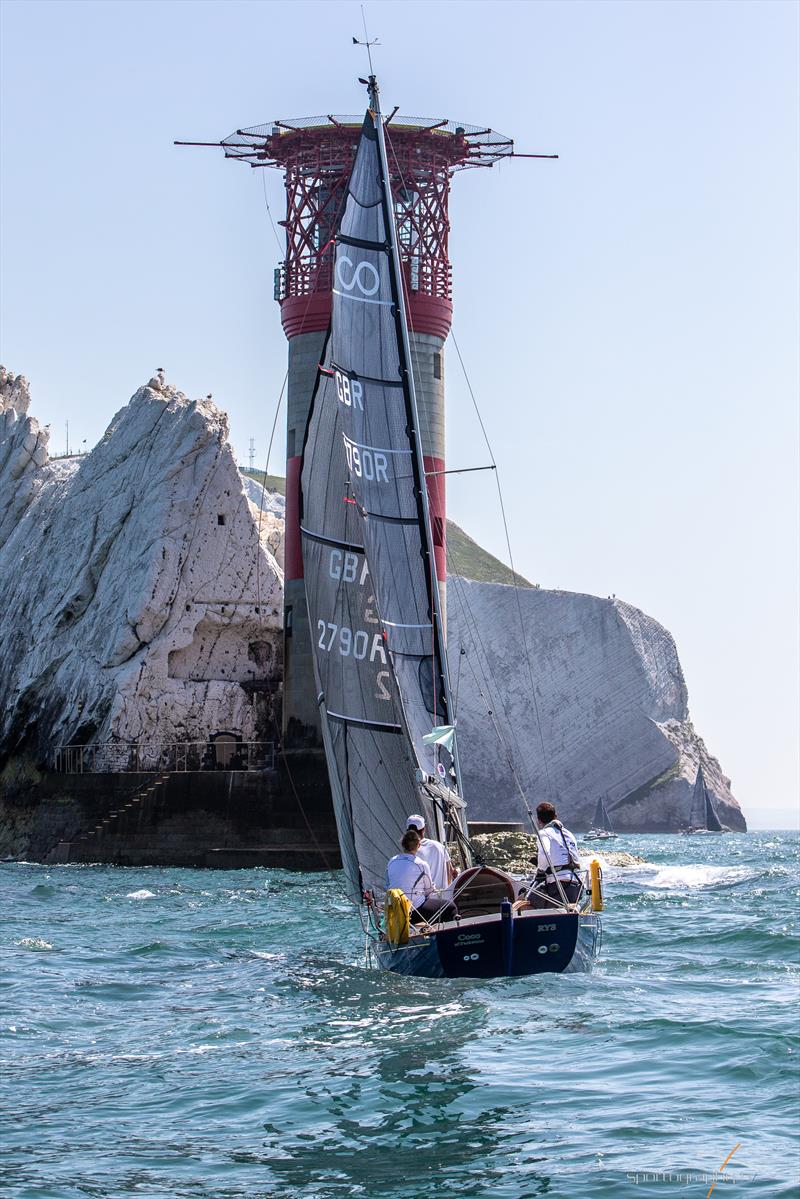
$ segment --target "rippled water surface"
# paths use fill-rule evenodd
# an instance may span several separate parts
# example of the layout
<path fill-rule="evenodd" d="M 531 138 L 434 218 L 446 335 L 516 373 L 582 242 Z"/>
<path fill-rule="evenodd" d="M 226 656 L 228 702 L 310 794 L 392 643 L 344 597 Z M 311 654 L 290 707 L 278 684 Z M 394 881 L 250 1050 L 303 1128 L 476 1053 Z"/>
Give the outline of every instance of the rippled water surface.
<path fill-rule="evenodd" d="M 714 1196 L 797 1196 L 800 1179 L 795 1123 L 798 1115 L 798 837 L 762 833 L 719 837 L 628 837 L 613 844 L 646 856 L 649 865 L 609 870 L 603 952 L 594 974 L 481 983 L 403 979 L 363 968 L 358 918 L 329 877 L 262 869 L 230 872 L 11 864 L 0 866 L 3 955 L 0 1082 L 4 1095 L 0 1153 L 1 1199 L 273 1199 L 382 1199 L 525 1199 L 529 1196 L 706 1196 L 715 1180 Z"/>

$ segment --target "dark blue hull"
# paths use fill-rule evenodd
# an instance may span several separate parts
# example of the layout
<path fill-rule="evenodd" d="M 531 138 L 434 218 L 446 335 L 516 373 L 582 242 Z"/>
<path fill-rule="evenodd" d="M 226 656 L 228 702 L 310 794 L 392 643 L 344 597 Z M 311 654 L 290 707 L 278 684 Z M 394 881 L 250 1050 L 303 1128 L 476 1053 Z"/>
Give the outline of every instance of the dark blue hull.
<path fill-rule="evenodd" d="M 407 945 L 392 947 L 388 941 L 378 942 L 375 951 L 379 967 L 398 973 L 430 978 L 456 977 L 467 978 L 515 977 L 546 973 L 581 972 L 589 971 L 600 947 L 601 933 L 600 917 L 593 913 L 527 910 L 508 920 L 500 915 L 484 916 L 441 925 L 426 935 L 412 935 Z"/>

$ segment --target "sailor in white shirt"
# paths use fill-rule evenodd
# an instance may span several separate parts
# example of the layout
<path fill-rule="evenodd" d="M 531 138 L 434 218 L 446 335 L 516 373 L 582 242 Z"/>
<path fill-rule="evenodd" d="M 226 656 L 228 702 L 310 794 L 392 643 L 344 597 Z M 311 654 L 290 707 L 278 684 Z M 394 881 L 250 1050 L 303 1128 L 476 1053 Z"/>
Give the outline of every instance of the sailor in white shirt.
<path fill-rule="evenodd" d="M 444 891 L 449 885 L 455 874 L 446 847 L 440 842 L 427 837 L 424 817 L 418 814 L 413 814 L 408 817 L 407 829 L 415 829 L 422 841 L 416 855 L 428 864 L 433 883 L 437 890 Z"/>
<path fill-rule="evenodd" d="M 434 886 L 428 863 L 418 855 L 420 841 L 417 830 L 407 829 L 401 841 L 402 852 L 392 857 L 387 864 L 386 881 L 386 891 L 395 888 L 402 890 L 415 908 L 421 910 L 426 900 L 434 893 Z"/>
<path fill-rule="evenodd" d="M 563 906 L 562 890 L 568 903 L 576 903 L 582 891 L 582 884 L 579 872 L 580 862 L 575 836 L 557 819 L 556 810 L 552 804 L 544 802 L 537 806 L 536 814 L 539 827 L 539 845 L 537 863 L 537 873 L 532 886 L 524 899 L 514 905 L 516 911 L 526 907 L 543 908 L 555 905 Z M 558 878 L 560 886 L 555 882 Z"/>

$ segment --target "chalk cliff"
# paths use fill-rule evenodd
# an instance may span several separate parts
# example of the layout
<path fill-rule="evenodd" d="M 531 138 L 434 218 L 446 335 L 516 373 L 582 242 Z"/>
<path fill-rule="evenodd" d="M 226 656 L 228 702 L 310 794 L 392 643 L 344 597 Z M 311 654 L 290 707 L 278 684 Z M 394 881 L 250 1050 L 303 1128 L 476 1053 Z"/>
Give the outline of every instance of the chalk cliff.
<path fill-rule="evenodd" d="M 274 517 L 264 513 L 262 540 L 228 441 L 227 418 L 208 401 L 192 401 L 156 376 L 115 416 L 100 443 L 85 457 L 52 462 L 48 453 L 48 434 L 28 412 L 30 396 L 26 380 L 0 371 L 0 754 L 30 751 L 43 761 L 58 744 L 81 742 L 205 741 L 212 731 L 233 731 L 250 740 L 273 736 L 264 684 L 279 681 L 282 572 L 270 548 L 276 543 Z"/>
<path fill-rule="evenodd" d="M 273 696 L 280 686 L 283 496 L 240 474 L 228 443 L 226 417 L 208 401 L 191 401 L 157 376 L 115 416 L 98 447 L 81 459 L 50 461 L 47 434 L 30 415 L 27 382 L 0 369 L 0 757 L 28 750 L 44 763 L 56 745 L 78 743 L 204 741 L 216 731 L 234 733 L 246 740 L 273 740 Z M 551 796 L 578 830 L 589 828 L 598 796 L 603 795 L 618 830 L 674 830 L 686 823 L 696 768 L 701 763 L 722 822 L 743 829 L 745 820 L 717 761 L 710 755 L 689 719 L 687 692 L 674 641 L 659 623 L 623 601 L 452 577 L 448 589 L 449 647 L 470 818 L 488 820 L 524 819 L 514 773 L 533 803 Z M 494 560 L 480 552 L 483 579 Z"/>
<path fill-rule="evenodd" d="M 700 763 L 721 821 L 731 828 L 745 829 L 744 817 L 717 760 L 711 756 L 689 719 L 687 690 L 674 641 L 668 631 L 646 614 L 622 601 L 572 593 L 529 589 L 451 579 L 448 585 L 448 635 L 453 686 L 458 695 L 459 728 L 470 818 L 486 820 L 525 819 L 525 809 L 515 782 L 515 774 L 533 804 L 549 797 L 577 830 L 589 829 L 598 797 L 603 796 L 617 831 L 676 831 L 688 822 L 691 792 Z M 524 643 L 531 659 L 529 672 Z"/>
<path fill-rule="evenodd" d="M 521 586 L 516 593 L 511 586 L 450 575 L 448 582 L 448 643 L 453 689 L 458 697 L 461 756 L 471 820 L 528 820 L 514 774 L 533 803 L 552 797 L 566 819 L 585 832 L 591 825 L 597 799 L 603 795 L 618 831 L 673 831 L 688 824 L 691 795 L 699 763 L 721 820 L 730 828 L 745 829 L 745 821 L 725 774 L 693 727 L 688 711 L 688 695 L 675 644 L 669 632 L 651 617 L 621 600 Z M 283 521 L 284 498 L 248 477 L 245 484 L 253 505 Z M 504 580 L 512 572 L 477 546 L 471 555 L 482 579 L 493 573 Z M 524 626 L 531 668 L 529 673 L 521 631 Z M 471 554 L 459 552 L 458 562 L 468 564 Z M 532 701 L 531 677 L 537 702 Z"/>

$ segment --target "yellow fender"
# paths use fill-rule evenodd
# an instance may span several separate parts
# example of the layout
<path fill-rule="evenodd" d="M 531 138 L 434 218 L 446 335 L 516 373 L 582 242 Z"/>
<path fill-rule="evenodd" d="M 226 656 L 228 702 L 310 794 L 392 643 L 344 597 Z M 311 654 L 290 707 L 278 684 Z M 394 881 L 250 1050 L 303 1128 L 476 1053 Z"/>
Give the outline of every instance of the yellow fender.
<path fill-rule="evenodd" d="M 591 895 L 592 901 L 592 909 L 597 912 L 604 911 L 604 905 L 602 889 L 602 870 L 598 861 L 594 858 L 590 864 Z"/>
<path fill-rule="evenodd" d="M 387 940 L 392 943 L 402 945 L 408 943 L 410 924 L 410 901 L 401 889 L 395 888 L 387 892 L 385 901 L 384 920 L 384 929 Z"/>

